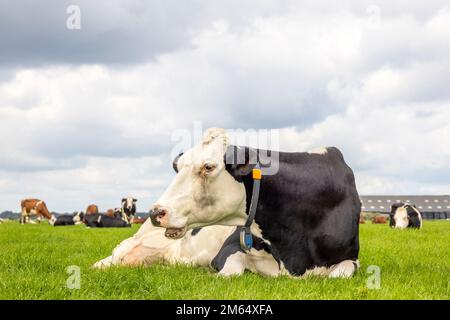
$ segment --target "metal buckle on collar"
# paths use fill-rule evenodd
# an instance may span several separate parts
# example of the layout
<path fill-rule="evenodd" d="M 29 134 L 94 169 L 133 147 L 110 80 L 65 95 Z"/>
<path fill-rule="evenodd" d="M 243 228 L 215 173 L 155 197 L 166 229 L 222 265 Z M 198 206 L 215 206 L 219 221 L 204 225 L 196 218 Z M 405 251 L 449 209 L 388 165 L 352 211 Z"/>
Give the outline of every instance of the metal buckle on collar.
<path fill-rule="evenodd" d="M 245 227 L 244 226 L 240 232 L 240 245 L 243 251 L 250 251 L 253 245 L 253 237 L 251 233 L 250 228 Z"/>

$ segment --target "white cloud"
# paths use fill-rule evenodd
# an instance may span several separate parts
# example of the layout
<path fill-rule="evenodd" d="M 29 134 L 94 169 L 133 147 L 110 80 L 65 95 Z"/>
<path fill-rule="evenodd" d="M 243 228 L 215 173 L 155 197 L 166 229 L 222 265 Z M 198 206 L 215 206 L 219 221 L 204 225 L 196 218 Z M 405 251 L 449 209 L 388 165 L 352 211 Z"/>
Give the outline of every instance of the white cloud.
<path fill-rule="evenodd" d="M 160 49 L 151 52 L 152 60 L 138 59 L 129 64 L 64 64 L 64 53 L 52 64 L 15 69 L 0 84 L 0 197 L 1 209 L 15 208 L 20 198 L 33 195 L 46 199 L 57 210 L 79 209 L 89 202 L 98 202 L 105 210 L 127 193 L 142 197 L 140 204 L 146 210 L 172 177 L 169 153 L 175 142 L 170 140 L 173 129 L 191 128 L 194 121 L 202 120 L 204 126 L 222 126 L 230 128 L 281 128 L 281 147 L 287 150 L 305 150 L 322 145 L 337 145 L 355 171 L 360 193 L 448 193 L 450 186 L 443 176 L 450 176 L 449 151 L 450 96 L 446 87 L 450 79 L 449 9 L 440 1 L 395 3 L 380 1 L 369 7 L 358 2 L 350 2 L 346 6 L 292 1 L 281 4 L 265 1 L 256 13 L 244 7 L 238 15 L 230 3 L 219 8 L 207 5 L 187 19 L 189 32 L 183 34 L 183 39 L 172 39 L 173 32 L 137 38 L 148 46 L 158 37 Z M 135 13 L 136 7 L 129 4 L 119 9 L 110 8 L 113 16 L 124 17 L 127 26 L 133 26 L 140 30 L 146 26 L 143 16 Z M 109 22 L 103 16 L 98 26 L 114 35 Z M 128 47 L 120 36 L 114 46 L 125 46 L 120 50 L 136 50 L 135 44 Z M 94 61 L 101 61 L 103 45 Z"/>

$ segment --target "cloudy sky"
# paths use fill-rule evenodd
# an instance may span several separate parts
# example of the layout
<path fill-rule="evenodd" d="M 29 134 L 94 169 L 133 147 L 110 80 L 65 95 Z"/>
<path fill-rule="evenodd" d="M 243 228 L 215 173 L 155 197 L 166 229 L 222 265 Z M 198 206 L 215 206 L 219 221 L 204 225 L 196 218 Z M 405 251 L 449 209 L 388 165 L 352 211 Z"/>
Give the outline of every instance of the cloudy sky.
<path fill-rule="evenodd" d="M 51 211 L 71 211 L 83 209 L 90 203 L 98 204 L 101 210 L 117 206 L 124 195 L 139 197 L 138 210 L 146 211 L 173 177 L 170 155 L 175 144 L 173 133 L 181 129 L 192 133 L 194 125 L 249 129 L 279 129 L 281 150 L 302 151 L 325 145 L 335 145 L 342 150 L 349 165 L 354 169 L 360 194 L 450 194 L 450 6 L 447 0 L 413 1 L 309 1 L 252 0 L 204 1 L 135 1 L 131 0 L 87 1 L 20 1 L 0 1 L 0 211 L 10 209 L 18 211 L 21 198 L 36 197 L 46 200 Z M 80 9 L 80 29 L 67 29 L 68 5 L 77 5 Z"/>

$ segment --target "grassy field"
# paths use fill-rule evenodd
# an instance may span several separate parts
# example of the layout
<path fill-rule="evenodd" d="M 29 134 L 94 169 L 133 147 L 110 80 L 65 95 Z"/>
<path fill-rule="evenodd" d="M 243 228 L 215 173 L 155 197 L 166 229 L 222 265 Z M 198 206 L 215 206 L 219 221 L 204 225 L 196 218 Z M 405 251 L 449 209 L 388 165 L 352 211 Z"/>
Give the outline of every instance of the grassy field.
<path fill-rule="evenodd" d="M 300 280 L 286 277 L 268 278 L 249 273 L 240 277 L 220 278 L 208 269 L 183 266 L 169 266 L 159 265 L 148 268 L 135 268 L 117 267 L 104 271 L 90 269 L 92 263 L 110 254 L 115 245 L 135 232 L 138 226 L 128 229 L 88 229 L 83 226 L 62 227 L 56 228 L 46 224 L 21 226 L 16 222 L 0 224 L 0 299 L 7 299 L 450 299 L 450 221 L 425 221 L 423 230 L 392 230 L 386 225 L 373 225 L 369 223 L 362 225 L 360 233 L 361 247 L 360 259 L 362 266 L 356 276 L 350 279 L 331 279 L 314 277 Z M 65 269 L 71 265 L 78 265 L 81 271 L 81 289 L 67 289 L 66 282 L 69 276 Z M 381 284 L 379 289 L 369 289 L 366 285 L 372 274 L 366 272 L 369 265 L 379 266 L 381 271 Z"/>

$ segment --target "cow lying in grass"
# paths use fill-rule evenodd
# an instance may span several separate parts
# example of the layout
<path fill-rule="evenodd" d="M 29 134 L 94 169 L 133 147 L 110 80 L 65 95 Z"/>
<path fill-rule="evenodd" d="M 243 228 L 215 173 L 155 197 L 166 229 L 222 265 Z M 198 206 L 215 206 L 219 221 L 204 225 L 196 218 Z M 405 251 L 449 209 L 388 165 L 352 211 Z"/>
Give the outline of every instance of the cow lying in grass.
<path fill-rule="evenodd" d="M 126 221 L 120 218 L 112 217 L 111 217 L 105 214 L 95 213 L 97 214 L 93 214 L 85 215 L 83 221 L 87 227 L 93 227 L 106 228 L 117 227 L 131 227 L 131 225 Z"/>
<path fill-rule="evenodd" d="M 271 247 L 271 253 L 287 270 L 293 276 L 308 274 L 312 270 L 323 270 L 330 276 L 349 277 L 356 271 L 358 266 L 359 240 L 359 216 L 362 209 L 351 168 L 347 165 L 341 152 L 335 147 L 324 148 L 309 152 L 281 152 L 231 145 L 224 129 L 212 128 L 206 132 L 201 142 L 173 160 L 173 167 L 177 174 L 166 190 L 151 208 L 150 219 L 154 226 L 166 228 L 165 236 L 174 239 L 182 239 L 189 230 L 209 225 L 246 226 L 240 239 L 249 239 L 252 234 Z M 234 257 L 244 259 L 245 252 L 235 252 Z"/>
<path fill-rule="evenodd" d="M 134 261 L 142 264 L 147 254 L 145 248 L 159 245 L 157 240 L 150 241 L 148 246 L 138 242 L 149 230 L 149 220 L 156 227 L 165 228 L 164 236 L 175 241 L 181 241 L 200 227 L 212 228 L 208 225 L 230 226 L 235 228 L 222 244 L 218 253 L 210 263 L 224 275 L 241 274 L 256 254 L 264 254 L 262 266 L 270 270 L 257 270 L 262 273 L 274 275 L 287 274 L 294 276 L 315 274 L 333 277 L 350 277 L 358 268 L 359 237 L 358 224 L 361 206 L 352 170 L 347 166 L 340 151 L 332 147 L 306 153 L 291 153 L 268 151 L 230 145 L 225 130 L 214 128 L 207 131 L 200 143 L 184 154 L 180 154 L 172 163 L 177 175 L 159 200 L 153 205 L 149 219 L 141 228 L 138 236 L 128 244 L 123 244 L 123 255 L 116 254 L 120 263 L 134 265 Z M 211 241 L 219 236 L 213 231 L 204 241 L 198 243 L 193 254 L 198 254 L 198 250 L 207 250 Z M 175 258 L 187 251 L 181 247 Z M 249 213 L 252 208 L 256 208 L 252 220 Z M 271 259 L 272 265 L 265 259 Z"/>
<path fill-rule="evenodd" d="M 76 212 L 72 214 L 61 215 L 57 217 L 53 214 L 50 220 L 49 219 L 49 224 L 55 226 L 77 225 L 83 223 L 84 215 L 84 214 L 81 210 L 80 212 Z"/>
<path fill-rule="evenodd" d="M 394 203 L 391 208 L 390 219 L 390 226 L 397 229 L 414 228 L 420 229 L 422 226 L 422 214 L 414 204 L 406 204 L 401 202 L 399 203 Z"/>

